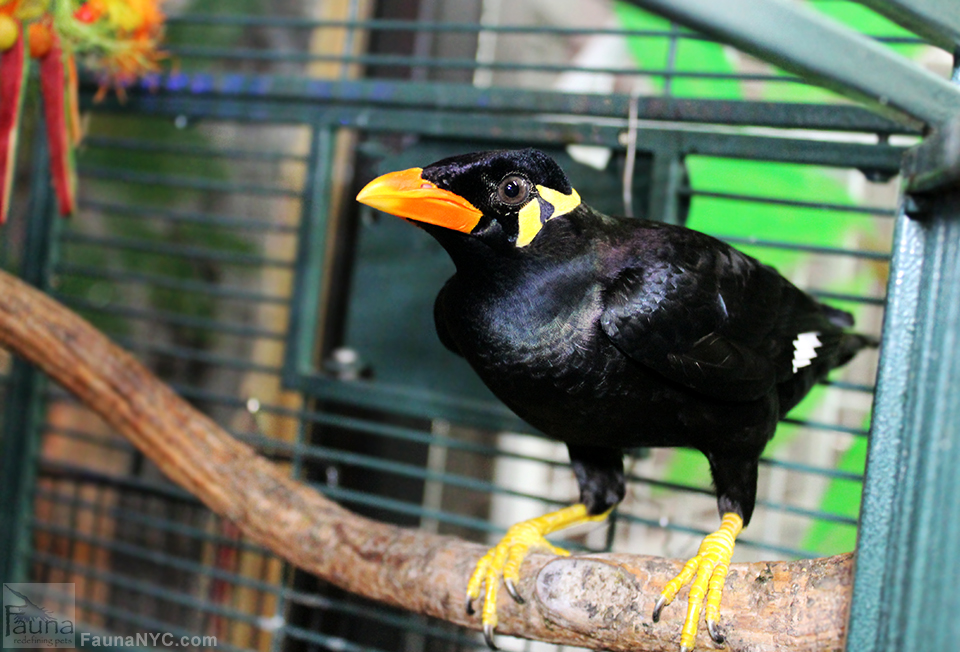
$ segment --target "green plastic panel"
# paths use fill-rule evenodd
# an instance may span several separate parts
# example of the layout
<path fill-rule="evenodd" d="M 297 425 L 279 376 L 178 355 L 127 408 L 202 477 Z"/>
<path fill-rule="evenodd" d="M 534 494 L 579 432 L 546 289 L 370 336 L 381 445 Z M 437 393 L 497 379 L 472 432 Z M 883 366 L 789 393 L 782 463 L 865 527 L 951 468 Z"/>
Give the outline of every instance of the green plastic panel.
<path fill-rule="evenodd" d="M 947 81 L 870 39 L 795 2 L 775 0 L 629 0 L 634 4 L 670 18 L 684 25 L 719 38 L 745 51 L 840 93 L 866 103 L 877 111 L 899 119 L 910 117 L 932 125 L 943 124 L 960 111 L 960 90 Z"/>
<path fill-rule="evenodd" d="M 884 15 L 901 25 L 922 36 L 938 46 L 951 52 L 960 46 L 960 9 L 954 0 L 858 0 L 863 4 Z"/>

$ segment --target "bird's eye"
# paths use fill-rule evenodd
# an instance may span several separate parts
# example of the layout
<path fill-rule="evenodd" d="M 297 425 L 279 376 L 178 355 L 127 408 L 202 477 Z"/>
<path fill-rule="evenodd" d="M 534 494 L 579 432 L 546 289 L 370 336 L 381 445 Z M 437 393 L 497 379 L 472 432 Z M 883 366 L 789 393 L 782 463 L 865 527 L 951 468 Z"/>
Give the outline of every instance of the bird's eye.
<path fill-rule="evenodd" d="M 518 205 L 526 201 L 530 193 L 530 183 L 524 178 L 516 175 L 507 177 L 498 185 L 498 196 L 501 201 L 509 205 Z"/>

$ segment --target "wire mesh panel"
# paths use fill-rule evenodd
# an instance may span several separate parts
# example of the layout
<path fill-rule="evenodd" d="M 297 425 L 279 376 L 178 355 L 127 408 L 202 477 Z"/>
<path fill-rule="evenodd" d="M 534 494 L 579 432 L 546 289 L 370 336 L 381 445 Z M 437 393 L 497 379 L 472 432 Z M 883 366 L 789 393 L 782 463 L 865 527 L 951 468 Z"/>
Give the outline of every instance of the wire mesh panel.
<path fill-rule="evenodd" d="M 739 52 L 627 5 L 600 2 L 282 2 L 169 2 L 171 71 L 127 90 L 128 99 L 89 105 L 88 135 L 79 157 L 80 210 L 73 219 L 51 225 L 51 292 L 131 351 L 198 408 L 282 467 L 355 511 L 385 521 L 481 541 L 496 540 L 511 523 L 575 501 L 578 492 L 563 445 L 539 436 L 497 403 L 462 361 L 443 350 L 432 329 L 432 299 L 454 268 L 436 242 L 408 224 L 358 207 L 352 197 L 373 175 L 476 149 L 537 146 L 559 159 L 586 202 L 604 211 L 682 223 L 710 233 L 777 267 L 800 287 L 856 316 L 858 330 L 877 335 L 882 317 L 900 155 L 916 129 L 878 117 Z M 216 647 L 234 650 L 447 650 L 482 646 L 477 634 L 359 600 L 288 566 L 164 479 L 148 460 L 55 386 L 47 390 L 32 506 L 20 562 L 31 579 L 77 583 L 78 617 L 85 632 L 127 634 L 151 630 L 217 637 Z M 762 457 L 758 510 L 734 560 L 810 558 L 854 549 L 876 359 L 870 352 L 833 375 L 788 416 Z M 631 450 L 626 498 L 608 524 L 569 536 L 572 548 L 689 556 L 717 521 L 707 462 L 693 450 Z M 939 71 L 945 55 L 854 2 L 809 3 Z"/>

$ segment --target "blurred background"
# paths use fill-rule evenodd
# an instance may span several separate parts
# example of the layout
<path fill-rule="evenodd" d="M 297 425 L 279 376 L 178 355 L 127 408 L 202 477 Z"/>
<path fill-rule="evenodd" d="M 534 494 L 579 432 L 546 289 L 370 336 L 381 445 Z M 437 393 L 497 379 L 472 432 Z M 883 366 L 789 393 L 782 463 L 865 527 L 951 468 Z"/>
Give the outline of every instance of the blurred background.
<path fill-rule="evenodd" d="M 432 328 L 432 302 L 453 266 L 435 241 L 403 221 L 377 214 L 353 201 L 358 189 L 377 174 L 479 149 L 537 146 L 557 158 L 586 202 L 606 212 L 686 224 L 726 240 L 774 266 L 801 287 L 856 316 L 859 331 L 880 333 L 902 149 L 919 140 L 918 126 L 882 118 L 739 51 L 629 5 L 605 0 L 281 0 L 169 0 L 165 72 L 95 104 L 93 78 L 83 85 L 85 141 L 78 153 L 79 211 L 67 221 L 54 217 L 41 137 L 34 124 L 36 93 L 30 95 L 12 216 L 0 235 L 0 263 L 44 287 L 132 352 L 201 411 L 290 472 L 356 512 L 381 520 L 484 542 L 496 542 L 509 524 L 568 504 L 578 496 L 564 446 L 538 436 L 496 402 L 461 360 L 442 348 Z M 26 581 L 76 583 L 80 631 L 126 634 L 147 631 L 217 635 L 219 650 L 439 652 L 483 647 L 478 634 L 355 598 L 291 567 L 257 546 L 158 473 L 151 463 L 60 388 L 4 355 L 2 451 L 27 440 L 21 474 L 1 479 L 29 508 L 7 535 L 7 572 Z M 758 509 L 736 548 L 735 561 L 806 558 L 854 549 L 876 363 L 873 351 L 836 373 L 788 416 L 762 460 Z M 563 544 L 573 548 L 689 557 L 718 521 L 707 464 L 695 450 L 636 450 L 628 457 L 628 495 L 608 524 L 573 533 Z M 812 0 L 803 3 L 946 77 L 951 56 L 854 1 Z M 545 650 L 554 647 L 498 636 L 504 649 Z"/>

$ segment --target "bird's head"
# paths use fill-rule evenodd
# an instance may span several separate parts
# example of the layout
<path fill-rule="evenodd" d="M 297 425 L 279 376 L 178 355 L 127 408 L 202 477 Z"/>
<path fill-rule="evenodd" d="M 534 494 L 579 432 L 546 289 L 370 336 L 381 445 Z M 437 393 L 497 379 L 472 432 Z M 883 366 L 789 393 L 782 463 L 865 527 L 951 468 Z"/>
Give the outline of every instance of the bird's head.
<path fill-rule="evenodd" d="M 571 212 L 582 203 L 558 164 L 538 149 L 480 152 L 447 158 L 425 167 L 388 173 L 373 180 L 362 189 L 356 200 L 375 208 L 426 225 L 433 225 L 479 238 L 492 246 L 521 248 L 530 244 L 548 220 Z"/>

